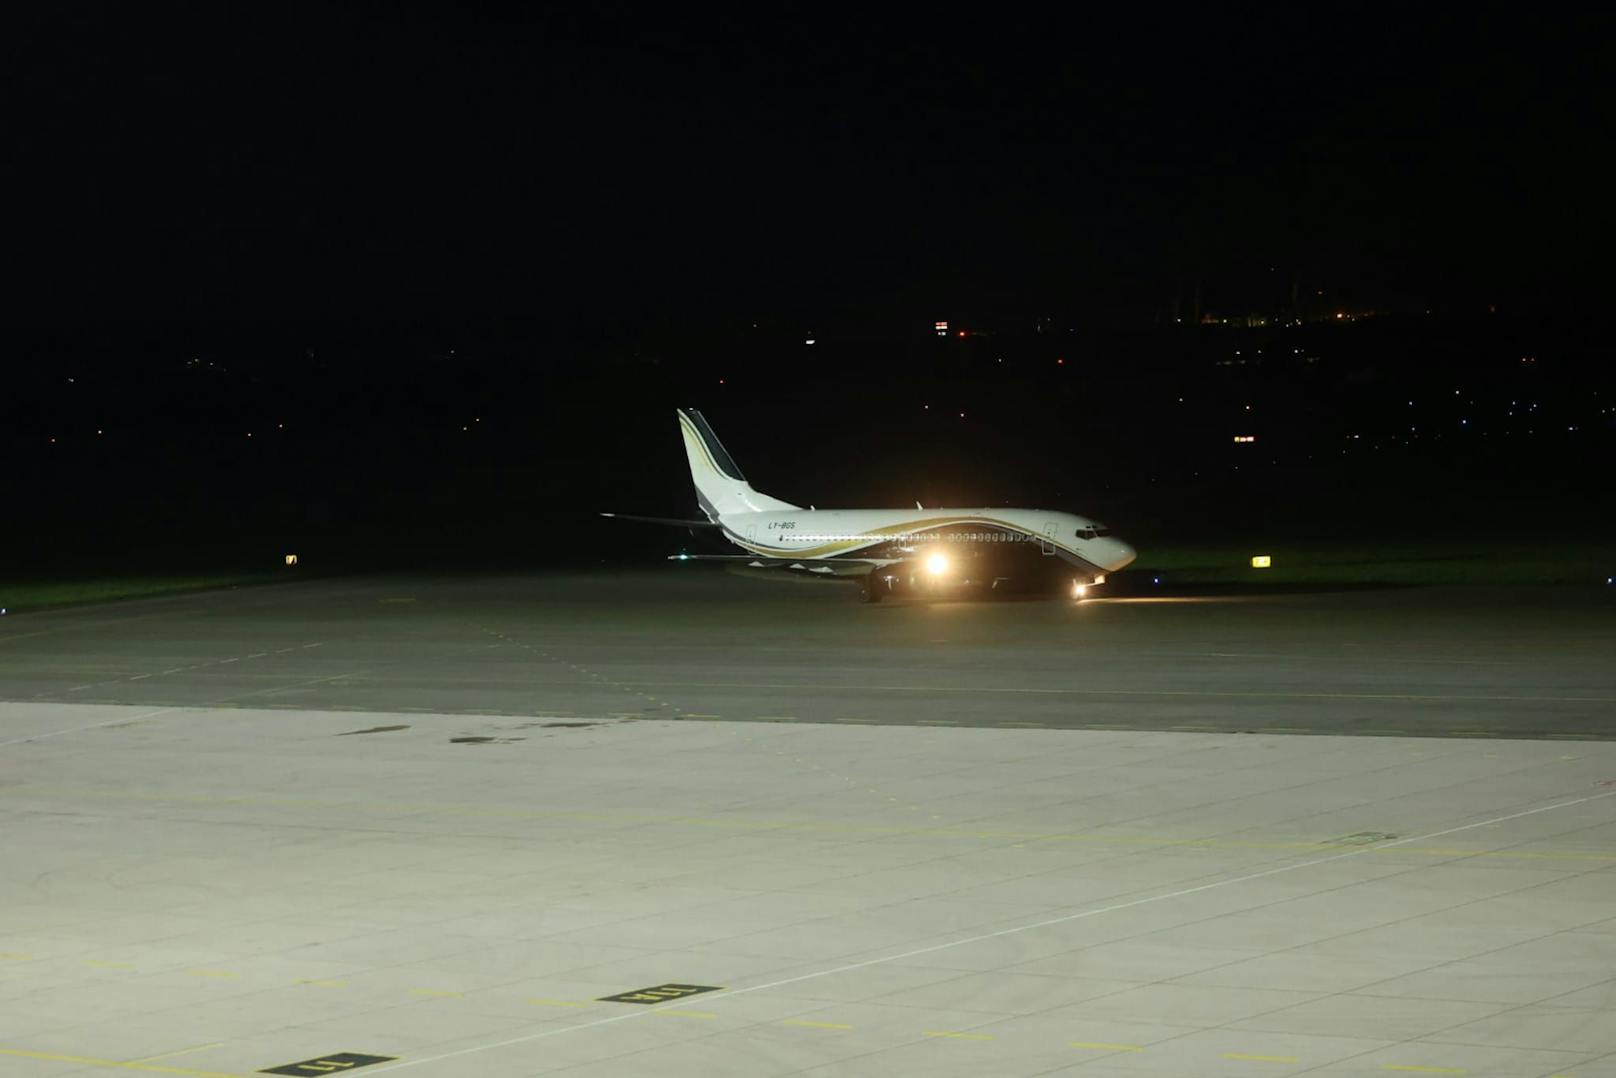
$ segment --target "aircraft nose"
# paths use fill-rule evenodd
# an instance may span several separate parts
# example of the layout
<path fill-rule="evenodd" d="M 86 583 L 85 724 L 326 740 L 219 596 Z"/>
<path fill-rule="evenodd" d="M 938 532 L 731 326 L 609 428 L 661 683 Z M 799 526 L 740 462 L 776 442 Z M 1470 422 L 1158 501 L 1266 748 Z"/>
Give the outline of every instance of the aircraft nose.
<path fill-rule="evenodd" d="M 1107 544 L 1105 552 L 1107 571 L 1118 571 L 1130 564 L 1137 558 L 1137 552 L 1130 544 L 1118 539 L 1106 539 Z"/>

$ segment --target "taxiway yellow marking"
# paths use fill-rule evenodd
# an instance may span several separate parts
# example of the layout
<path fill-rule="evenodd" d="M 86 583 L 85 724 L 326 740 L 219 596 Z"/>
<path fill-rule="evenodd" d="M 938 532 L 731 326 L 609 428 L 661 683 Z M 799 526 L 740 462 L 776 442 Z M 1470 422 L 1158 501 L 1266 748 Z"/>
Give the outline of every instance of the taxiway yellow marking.
<path fill-rule="evenodd" d="M 1382 1064 L 1381 1069 L 1390 1071 L 1441 1074 L 1468 1074 L 1468 1070 L 1460 1068 L 1414 1065 Z"/>
<path fill-rule="evenodd" d="M 0 952 L 0 960 L 19 961 L 29 961 L 33 960 L 34 956 L 30 954 L 15 952 Z"/>
<path fill-rule="evenodd" d="M 1090 697 L 1207 697 L 1245 699 L 1313 699 L 1421 701 L 1501 701 L 1539 703 L 1616 703 L 1616 696 L 1565 696 L 1466 694 L 1406 694 L 1384 693 L 1222 691 L 1212 690 L 1168 690 L 1032 687 L 1007 687 L 841 684 L 839 688 L 857 691 L 994 695 L 1044 695 Z M 759 683 L 661 681 L 652 683 L 667 688 L 705 688 L 809 691 L 823 688 L 817 685 L 798 683 Z"/>
<path fill-rule="evenodd" d="M 546 998 L 530 998 L 526 1001 L 532 1005 L 577 1008 L 590 1006 L 589 1002 L 550 999 Z"/>
<path fill-rule="evenodd" d="M 1129 1044 L 1096 1042 L 1068 1042 L 1073 1047 L 1094 1050 L 1108 1051 L 1141 1052 L 1147 1050 L 1142 1046 Z"/>
<path fill-rule="evenodd" d="M 699 719 L 720 719 L 722 716 L 714 714 L 704 714 L 698 713 L 682 712 L 681 715 L 684 718 Z"/>
<path fill-rule="evenodd" d="M 1290 1056 L 1280 1056 L 1227 1052 L 1221 1054 L 1222 1058 L 1232 1060 L 1283 1063 L 1294 1063 L 1299 1061 L 1298 1057 Z"/>
<path fill-rule="evenodd" d="M 927 1030 L 922 1032 L 927 1037 L 984 1041 L 996 1039 L 994 1035 L 954 1031 L 945 1031 Z"/>
<path fill-rule="evenodd" d="M 648 822 L 668 824 L 668 816 L 626 812 L 529 810 L 517 807 L 405 801 L 344 802 L 321 798 L 245 797 L 171 793 L 153 794 L 74 786 L 21 783 L 0 787 L 0 797 L 23 794 L 138 803 L 221 804 L 326 812 L 336 810 L 362 815 L 407 812 L 504 819 L 623 823 Z M 1160 836 L 984 829 L 953 826 L 934 827 L 856 823 L 819 819 L 795 820 L 691 817 L 675 818 L 681 826 L 744 831 L 771 831 L 786 827 L 798 832 L 870 835 L 909 835 L 944 839 L 1091 844 L 1109 846 L 1322 852 L 1333 848 L 1327 840 L 1262 841 L 1180 838 Z M 1445 858 L 1458 857 L 1505 860 L 1616 863 L 1616 853 L 1572 850 L 1480 850 L 1472 848 L 1404 845 L 1373 850 L 1377 853 Z M 327 710 L 364 710 L 328 705 Z"/>
<path fill-rule="evenodd" d="M 179 1056 L 222 1046 L 224 1042 L 213 1042 L 213 1043 L 194 1046 L 165 1053 L 161 1053 L 131 1061 L 131 1063 L 149 1063 L 157 1060 L 173 1058 Z"/>
<path fill-rule="evenodd" d="M 780 1024 L 797 1027 L 821 1029 L 842 1030 L 855 1028 L 850 1024 L 823 1022 L 801 1019 L 787 1019 Z"/>
<path fill-rule="evenodd" d="M 429 997 L 436 997 L 459 998 L 463 997 L 464 993 L 460 991 L 448 990 L 441 990 L 426 988 L 412 988 L 408 991 L 413 995 Z"/>
<path fill-rule="evenodd" d="M 170 1067 L 138 1062 L 129 1062 L 64 1054 L 39 1052 L 17 1049 L 0 1048 L 1 1055 L 55 1062 L 73 1063 L 88 1066 L 123 1069 L 189 1076 L 193 1078 L 244 1078 L 234 1073 Z"/>
<path fill-rule="evenodd" d="M 796 716 L 777 716 L 763 715 L 756 717 L 757 721 L 796 721 Z"/>
<path fill-rule="evenodd" d="M 959 725 L 959 720 L 917 720 L 917 725 Z"/>

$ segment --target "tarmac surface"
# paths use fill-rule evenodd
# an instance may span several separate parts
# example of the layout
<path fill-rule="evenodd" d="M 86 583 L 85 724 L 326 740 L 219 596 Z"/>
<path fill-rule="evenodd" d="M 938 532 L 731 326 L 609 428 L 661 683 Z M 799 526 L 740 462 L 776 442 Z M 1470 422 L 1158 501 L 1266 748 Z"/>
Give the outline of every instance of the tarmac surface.
<path fill-rule="evenodd" d="M 327 580 L 89 607 L 0 619 L 0 698 L 18 701 L 313 708 L 534 716 L 721 718 L 725 720 L 1208 731 L 1580 738 L 1616 737 L 1616 589 L 1391 589 L 1321 592 L 1148 595 L 1086 601 L 892 602 L 864 608 L 848 583 L 739 576 L 692 564 L 635 573 Z"/>
<path fill-rule="evenodd" d="M 669 570 L 649 575 L 330 579 L 0 618 L 0 1074 L 29 1078 L 139 1073 L 231 1078 L 257 1073 L 457 1076 L 792 1075 L 1356 1076 L 1409 1074 L 1616 1078 L 1616 764 L 1612 604 L 1596 593 L 1480 590 L 1165 596 L 1155 600 L 858 605 L 852 588 Z"/>

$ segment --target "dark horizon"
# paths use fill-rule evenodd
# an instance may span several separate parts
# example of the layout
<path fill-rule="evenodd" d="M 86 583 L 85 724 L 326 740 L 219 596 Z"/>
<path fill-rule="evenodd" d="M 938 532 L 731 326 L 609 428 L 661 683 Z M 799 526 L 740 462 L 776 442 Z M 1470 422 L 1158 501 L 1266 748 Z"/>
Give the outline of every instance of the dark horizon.
<path fill-rule="evenodd" d="M 636 16 L 611 24 L 510 8 L 472 14 L 442 7 L 141 10 L 96 4 L 26 12 L 10 36 L 13 206 L 0 324 L 61 326 L 99 320 L 238 322 L 333 319 L 378 327 L 409 319 L 535 318 L 571 334 L 604 324 L 690 332 L 753 319 L 806 330 L 934 319 L 1149 324 L 1193 308 L 1256 308 L 1293 292 L 1321 291 L 1357 308 L 1581 314 L 1606 288 L 1598 238 L 1612 222 L 1602 162 L 1609 97 L 1598 53 L 1611 28 L 1605 14 L 1528 14 L 1498 7 L 1456 15 L 1328 10 L 1208 14 L 1154 21 L 1109 17 L 987 28 L 889 22 L 794 26 L 781 15 L 721 24 Z"/>

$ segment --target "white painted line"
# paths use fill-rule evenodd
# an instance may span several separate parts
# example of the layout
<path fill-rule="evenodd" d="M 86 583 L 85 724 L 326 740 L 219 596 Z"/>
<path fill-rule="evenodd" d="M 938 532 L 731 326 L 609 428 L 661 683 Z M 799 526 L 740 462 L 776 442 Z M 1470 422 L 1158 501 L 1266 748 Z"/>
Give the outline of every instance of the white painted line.
<path fill-rule="evenodd" d="M 1370 846 L 1191 887 L 1096 908 L 1078 911 L 1026 924 L 760 984 L 706 995 L 703 1000 L 706 1005 L 723 998 L 748 994 L 857 970 L 1096 916 L 1165 901 L 1441 837 L 1616 796 L 1616 789 L 1500 816 L 1468 824 Z M 477 1053 L 637 1018 L 657 1011 L 652 1007 L 569 1026 L 545 1029 L 535 1033 L 478 1046 L 385 1064 L 370 1072 L 380 1073 Z"/>

